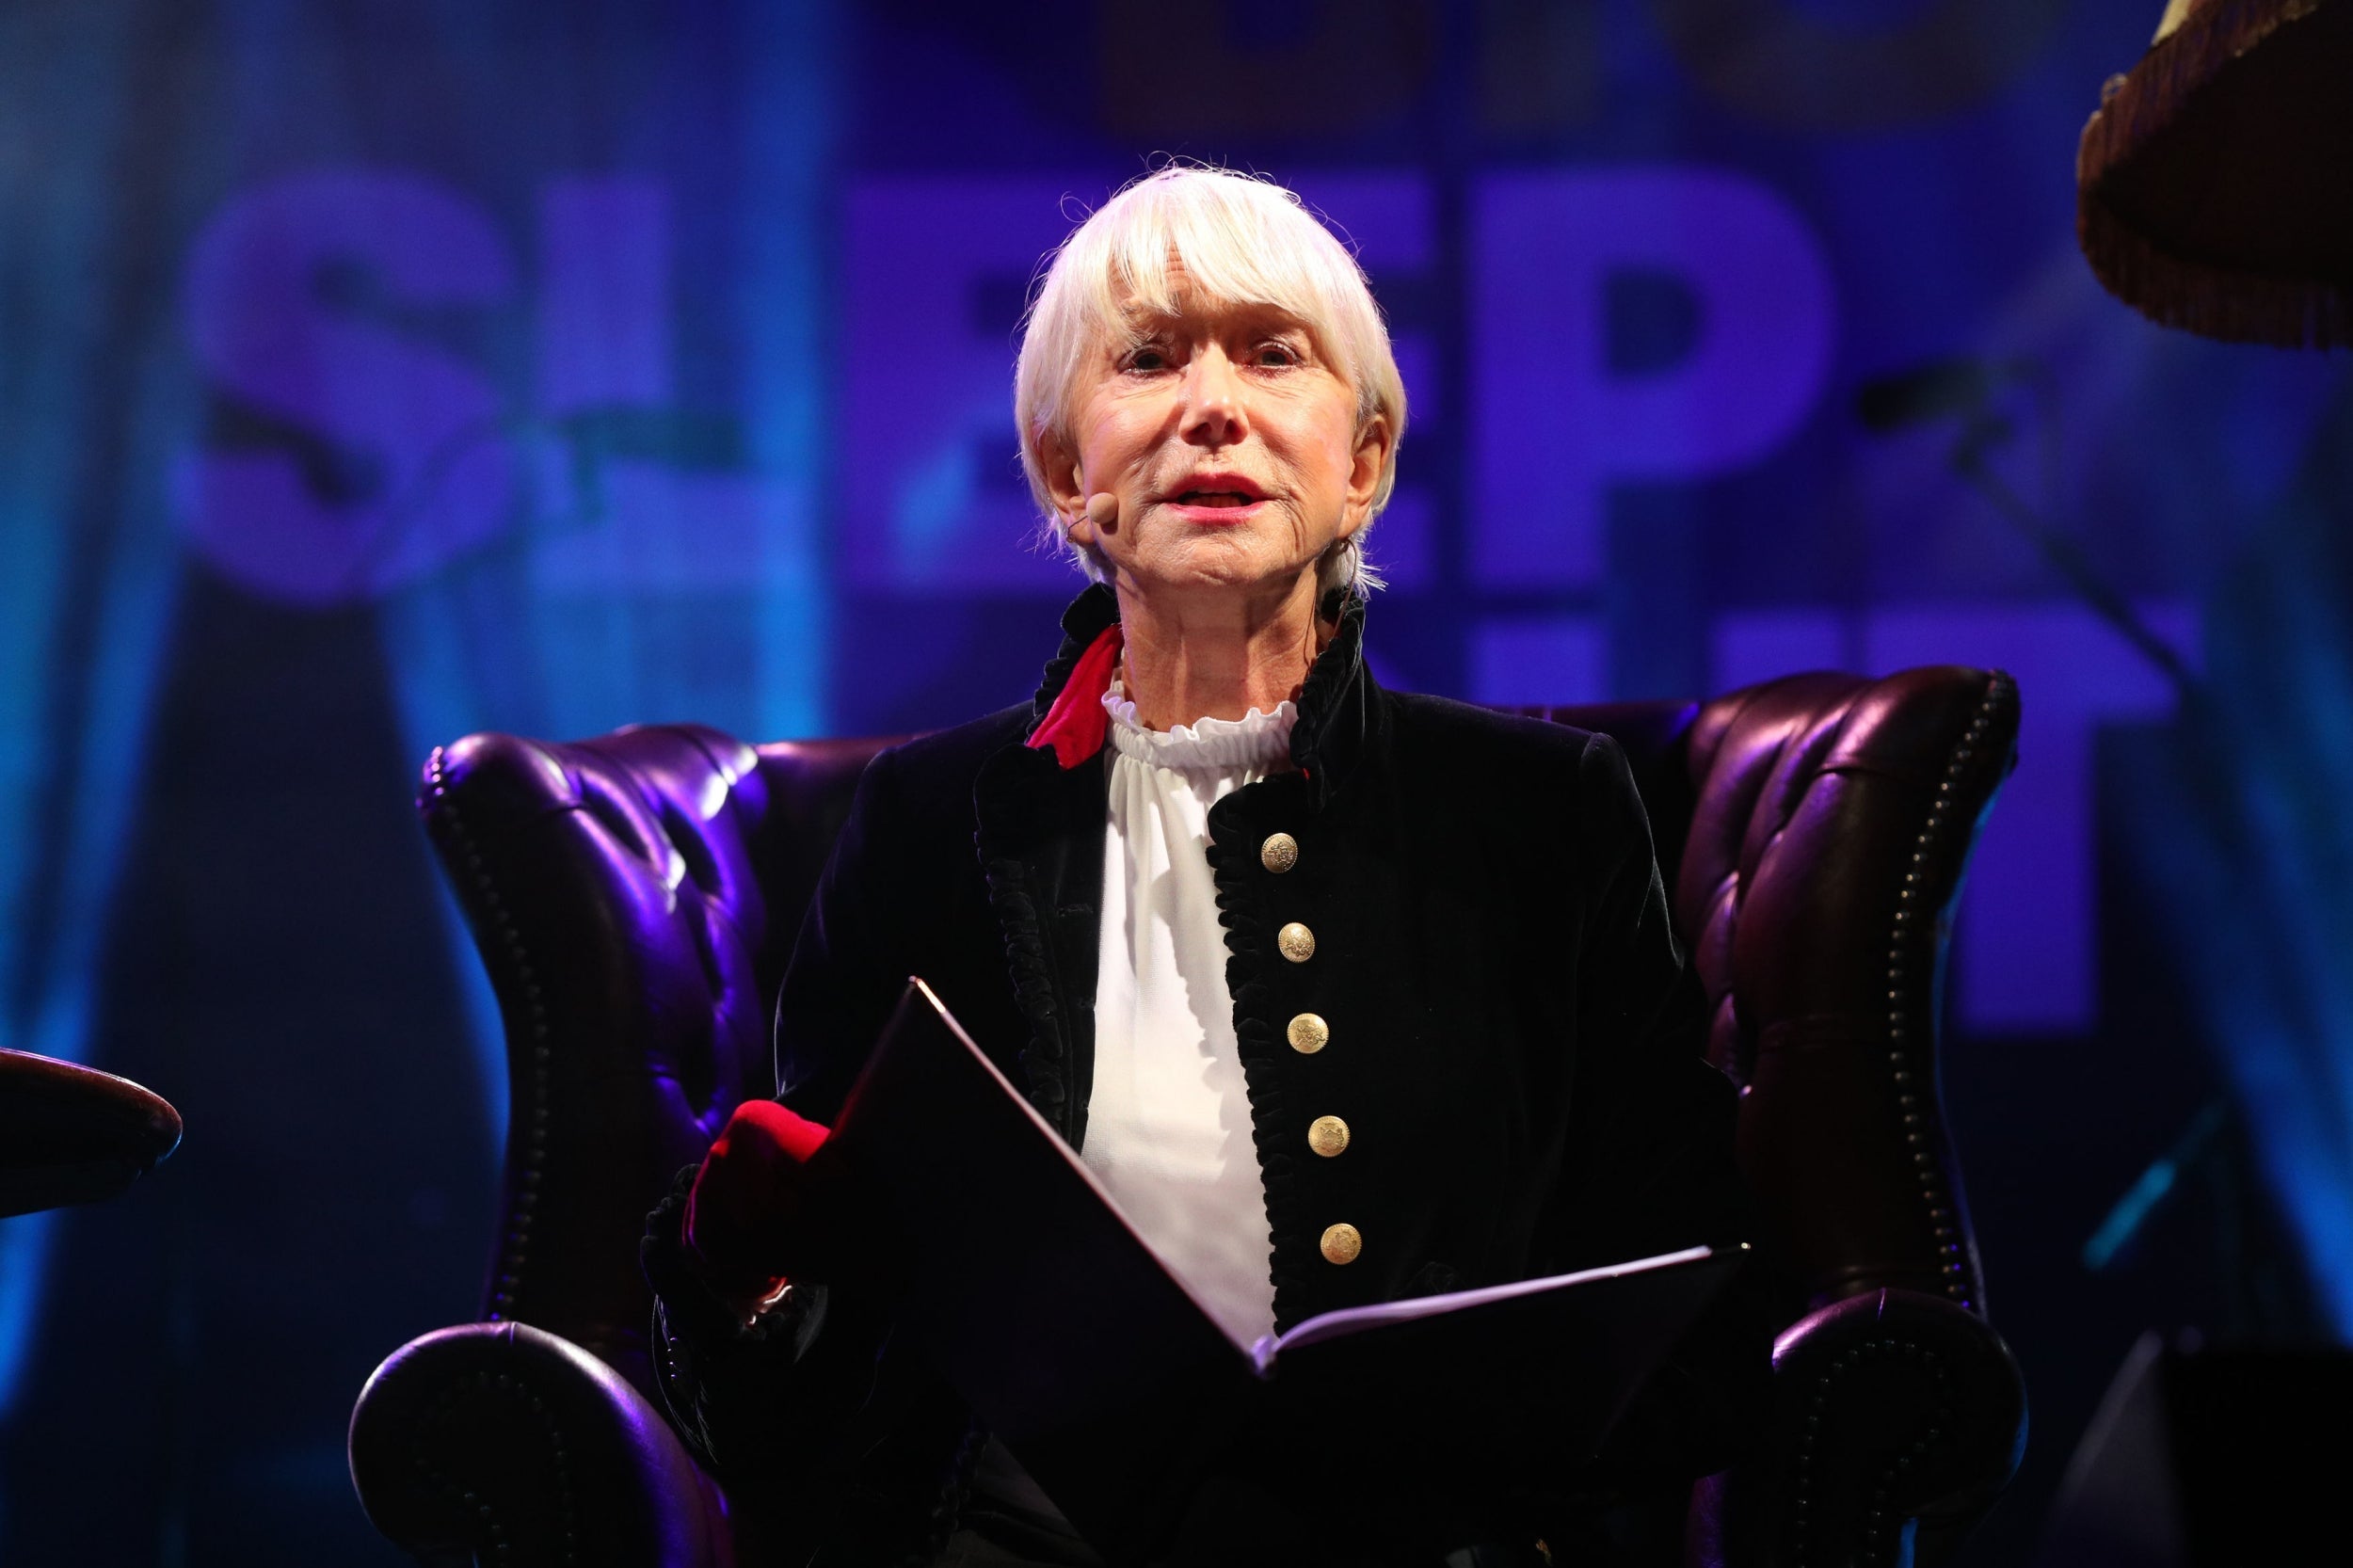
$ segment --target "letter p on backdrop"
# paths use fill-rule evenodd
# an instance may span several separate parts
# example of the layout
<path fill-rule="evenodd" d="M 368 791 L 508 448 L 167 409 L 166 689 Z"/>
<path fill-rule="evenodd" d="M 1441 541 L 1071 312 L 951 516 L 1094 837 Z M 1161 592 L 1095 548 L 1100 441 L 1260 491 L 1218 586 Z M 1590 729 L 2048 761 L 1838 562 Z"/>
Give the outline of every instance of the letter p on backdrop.
<path fill-rule="evenodd" d="M 1481 182 L 1472 198 L 1472 575 L 1483 586 L 1558 589 L 1597 586 L 1607 569 L 1607 490 L 1619 481 L 1702 479 L 1761 458 L 1792 435 L 1812 408 L 1830 365 L 1835 305 L 1829 269 L 1817 237 L 1783 198 L 1742 175 L 1689 167 L 1500 175 Z M 1688 287 L 1697 307 L 1697 331 L 1688 353 L 1659 368 L 1622 373 L 1609 365 L 1607 290 L 1614 272 L 1666 273 Z"/>

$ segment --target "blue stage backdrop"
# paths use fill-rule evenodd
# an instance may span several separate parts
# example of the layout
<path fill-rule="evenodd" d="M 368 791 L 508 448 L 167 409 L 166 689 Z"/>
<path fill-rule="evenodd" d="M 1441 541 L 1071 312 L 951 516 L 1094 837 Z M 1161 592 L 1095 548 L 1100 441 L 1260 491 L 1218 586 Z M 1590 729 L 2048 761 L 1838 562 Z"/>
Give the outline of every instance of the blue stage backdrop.
<path fill-rule="evenodd" d="M 639 720 L 696 719 L 753 738 L 914 730 L 1026 696 L 1075 580 L 1032 536 L 1008 406 L 1017 321 L 1041 256 L 1091 203 L 1169 155 L 1225 161 L 1289 183 L 1356 247 L 1391 320 L 1414 409 L 1396 501 L 1369 543 L 1392 585 L 1370 613 L 1382 679 L 1497 704 L 1702 693 L 1800 668 L 2002 664 L 2025 692 L 2024 758 L 1973 867 L 1953 978 L 1951 1086 L 2001 1321 L 2028 1363 L 2040 1426 L 2019 1497 L 1977 1550 L 2009 1560 L 2115 1357 L 2146 1322 L 2341 1336 L 2353 1327 L 2353 413 L 2337 363 L 2168 335 L 2099 293 L 2073 244 L 2073 140 L 2105 76 L 2137 56 L 2155 0 L 1044 0 L 1023 7 L 803 0 L 19 0 L 0 10 L 0 1039 L 146 1080 L 185 1112 L 187 1145 L 152 1182 L 107 1208 L 0 1224 L 0 1560 L 248 1564 L 390 1561 L 349 1499 L 341 1432 L 360 1379 L 406 1336 L 474 1313 L 504 1095 L 494 1013 L 408 813 L 408 781 L 430 745 L 482 728 L 572 737 Z M 2154 1204 L 2134 1250 L 2088 1273 L 2082 1243 L 2203 1103 L 2241 1113 L 2196 1203 Z M 2216 694 L 2194 706 L 2012 523 L 2041 518 Z M 1992 488 L 1957 472 L 1961 440 L 1989 456 Z M 2262 1195 L 2224 1199 L 2242 1159 Z"/>

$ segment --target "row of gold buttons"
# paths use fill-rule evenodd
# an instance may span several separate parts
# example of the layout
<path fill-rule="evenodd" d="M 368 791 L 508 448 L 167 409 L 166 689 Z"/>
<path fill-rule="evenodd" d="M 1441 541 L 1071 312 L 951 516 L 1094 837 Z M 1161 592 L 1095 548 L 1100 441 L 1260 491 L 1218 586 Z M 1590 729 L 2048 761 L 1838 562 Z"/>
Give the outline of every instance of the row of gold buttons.
<path fill-rule="evenodd" d="M 1348 1149 L 1351 1134 L 1347 1123 L 1337 1115 L 1319 1116 L 1308 1128 L 1308 1145 L 1319 1157 L 1335 1158 Z M 1287 1027 L 1287 1039 L 1295 1051 L 1313 1056 L 1329 1043 L 1329 1027 L 1320 1016 L 1308 1012 L 1295 1016 Z M 1343 1223 L 1327 1227 L 1321 1240 L 1321 1252 L 1326 1260 L 1337 1266 L 1351 1263 L 1362 1253 L 1362 1236 L 1353 1225 Z M 1295 868 L 1300 855 L 1297 840 L 1288 833 L 1276 832 L 1262 840 L 1259 857 L 1268 872 L 1281 875 Z M 1315 953 L 1316 940 L 1310 928 L 1294 920 L 1282 926 L 1277 935 L 1277 948 L 1288 961 L 1296 964 L 1306 963 Z"/>

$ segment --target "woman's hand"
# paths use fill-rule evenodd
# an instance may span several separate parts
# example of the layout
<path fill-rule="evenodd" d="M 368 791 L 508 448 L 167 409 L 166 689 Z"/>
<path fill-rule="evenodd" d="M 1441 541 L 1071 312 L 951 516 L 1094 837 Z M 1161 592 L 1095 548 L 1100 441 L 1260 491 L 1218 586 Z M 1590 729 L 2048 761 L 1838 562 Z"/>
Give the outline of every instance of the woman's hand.
<path fill-rule="evenodd" d="M 830 1130 L 771 1100 L 755 1099 L 739 1106 L 705 1158 L 688 1199 L 684 1240 L 705 1281 L 746 1320 L 781 1295 L 790 1277 L 803 1276 L 811 1263 L 809 1228 L 806 1216 L 811 1193 L 807 1166 Z"/>

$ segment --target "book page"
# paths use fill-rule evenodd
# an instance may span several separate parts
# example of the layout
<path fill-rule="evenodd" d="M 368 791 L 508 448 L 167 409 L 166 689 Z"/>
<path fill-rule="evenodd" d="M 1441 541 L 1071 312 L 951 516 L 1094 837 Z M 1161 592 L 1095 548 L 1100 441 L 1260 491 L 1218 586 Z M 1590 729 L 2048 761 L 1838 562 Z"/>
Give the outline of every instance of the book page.
<path fill-rule="evenodd" d="M 1715 1248 L 1696 1246 L 1670 1253 L 1570 1273 L 1339 1310 L 1309 1319 L 1279 1337 L 1262 1336 L 1252 1349 L 1253 1363 L 1263 1377 L 1282 1352 L 1389 1324 L 1460 1311 L 1488 1304 L 1704 1260 L 1715 1256 Z"/>

